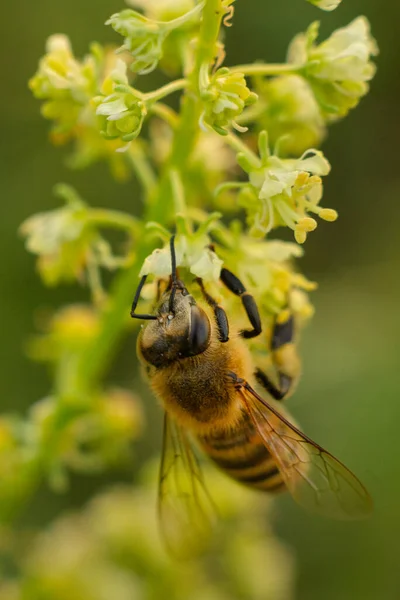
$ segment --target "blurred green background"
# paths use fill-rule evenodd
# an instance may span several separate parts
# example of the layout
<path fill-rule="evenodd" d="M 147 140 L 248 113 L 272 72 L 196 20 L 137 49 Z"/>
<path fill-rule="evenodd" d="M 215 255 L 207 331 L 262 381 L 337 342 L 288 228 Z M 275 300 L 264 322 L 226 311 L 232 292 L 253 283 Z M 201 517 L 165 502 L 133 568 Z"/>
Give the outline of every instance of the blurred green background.
<path fill-rule="evenodd" d="M 323 148 L 334 169 L 325 184 L 325 205 L 338 209 L 341 218 L 333 225 L 321 223 L 308 240 L 301 267 L 308 277 L 319 282 L 319 289 L 312 297 L 318 312 L 302 339 L 304 374 L 299 390 L 289 404 L 292 412 L 310 436 L 322 443 L 357 473 L 371 492 L 376 506 L 373 518 L 365 523 L 334 523 L 310 516 L 295 507 L 289 498 L 280 499 L 275 511 L 275 530 L 297 553 L 296 599 L 302 600 L 397 600 L 400 596 L 400 447 L 397 440 L 400 417 L 400 355 L 398 279 L 400 268 L 399 219 L 400 170 L 398 165 L 400 130 L 399 106 L 400 4 L 367 0 L 346 0 L 334 13 L 324 13 L 300 0 L 237 0 L 234 27 L 227 32 L 228 64 L 255 60 L 282 61 L 290 39 L 313 20 L 321 19 L 321 39 L 362 13 L 368 17 L 381 50 L 371 92 L 345 120 L 331 128 Z M 63 165 L 64 150 L 52 148 L 47 140 L 48 125 L 39 115 L 39 105 L 27 89 L 27 79 L 34 73 L 48 34 L 63 31 L 70 36 L 77 56 L 84 54 L 90 41 L 106 42 L 116 38 L 102 23 L 123 4 L 115 0 L 71 0 L 67 3 L 49 0 L 33 3 L 19 0 L 2 6 L 0 63 L 2 73 L 1 118 L 1 284 L 0 311 L 2 319 L 1 411 L 22 410 L 46 394 L 50 385 L 45 371 L 24 357 L 24 343 L 33 330 L 38 311 L 85 298 L 84 290 L 72 287 L 45 290 L 34 272 L 34 258 L 26 253 L 17 232 L 18 226 L 29 214 L 57 205 L 51 191 L 57 181 L 70 182 L 91 203 L 138 211 L 138 191 L 134 183 L 115 185 L 103 163 L 84 172 L 69 172 Z M 45 524 L 66 508 L 79 507 L 92 492 L 101 488 L 108 480 L 97 478 L 75 478 L 66 496 L 56 496 L 43 489 L 23 518 L 29 524 Z M 135 377 L 134 340 L 126 340 L 114 368 L 114 377 L 127 387 L 132 387 Z M 161 432 L 159 418 L 147 426 L 146 440 L 139 447 L 139 459 L 159 451 Z M 156 84 L 147 78 L 149 88 Z M 155 404 L 147 393 L 148 404 Z"/>

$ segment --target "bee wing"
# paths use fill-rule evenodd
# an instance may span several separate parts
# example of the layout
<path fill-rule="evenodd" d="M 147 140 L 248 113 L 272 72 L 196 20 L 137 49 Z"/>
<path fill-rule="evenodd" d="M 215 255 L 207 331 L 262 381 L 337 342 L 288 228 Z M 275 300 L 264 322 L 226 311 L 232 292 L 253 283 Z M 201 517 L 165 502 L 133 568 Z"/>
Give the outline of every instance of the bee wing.
<path fill-rule="evenodd" d="M 354 474 L 328 452 L 305 435 L 260 396 L 247 382 L 239 390 L 245 405 L 264 443 L 276 462 L 288 489 L 295 500 L 303 507 L 324 516 L 339 519 L 358 519 L 368 517 L 373 507 L 372 500 L 367 491 Z"/>
<path fill-rule="evenodd" d="M 199 462 L 185 433 L 166 413 L 164 419 L 164 431 L 162 457 L 160 468 L 158 502 L 160 526 L 162 535 L 167 548 L 172 555 L 178 558 L 183 558 L 198 554 L 202 551 L 208 540 L 215 517 L 215 508 L 205 486 Z"/>

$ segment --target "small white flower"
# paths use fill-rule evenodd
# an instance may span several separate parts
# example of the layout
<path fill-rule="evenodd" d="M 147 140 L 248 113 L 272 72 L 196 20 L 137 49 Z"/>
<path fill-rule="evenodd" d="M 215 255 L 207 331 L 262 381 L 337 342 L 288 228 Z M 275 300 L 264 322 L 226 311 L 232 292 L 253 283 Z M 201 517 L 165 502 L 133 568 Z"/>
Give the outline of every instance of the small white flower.
<path fill-rule="evenodd" d="M 361 16 L 354 20 L 346 27 L 338 29 L 326 40 L 318 45 L 314 43 L 318 35 L 319 23 L 315 21 L 306 32 L 295 37 L 289 48 L 288 61 L 303 68 L 302 73 L 308 80 L 324 113 L 332 118 L 345 116 L 368 91 L 368 83 L 374 76 L 376 69 L 370 58 L 378 54 L 378 48 L 374 39 L 370 34 L 370 28 L 368 20 Z"/>
<path fill-rule="evenodd" d="M 223 262 L 209 247 L 210 240 L 206 235 L 189 237 L 182 235 L 178 235 L 176 239 L 175 246 L 176 261 L 177 267 L 183 267 L 189 269 L 190 273 L 207 281 L 218 281 Z M 140 277 L 151 274 L 155 276 L 164 278 L 171 275 L 171 255 L 169 243 L 164 248 L 154 250 L 151 255 L 146 258 L 139 274 Z"/>
<path fill-rule="evenodd" d="M 330 164 L 320 150 L 308 149 L 299 159 L 286 159 L 270 154 L 267 133 L 262 131 L 259 136 L 259 144 L 260 158 L 238 154 L 238 161 L 242 168 L 249 174 L 249 184 L 243 184 L 239 196 L 239 204 L 247 210 L 247 219 L 252 234 L 258 237 L 265 235 L 278 226 L 287 226 L 293 230 L 297 243 L 304 243 L 308 233 L 316 228 L 317 222 L 307 214 L 311 212 L 326 220 L 334 221 L 337 217 L 336 211 L 324 209 L 318 205 L 322 195 L 322 183 L 321 176 L 327 175 L 330 170 Z"/>

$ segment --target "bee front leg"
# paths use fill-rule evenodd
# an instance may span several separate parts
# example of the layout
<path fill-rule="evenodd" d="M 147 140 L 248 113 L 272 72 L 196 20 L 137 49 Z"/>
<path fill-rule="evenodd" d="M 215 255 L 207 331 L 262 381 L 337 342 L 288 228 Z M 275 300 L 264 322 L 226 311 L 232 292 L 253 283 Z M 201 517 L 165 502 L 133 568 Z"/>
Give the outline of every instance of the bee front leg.
<path fill-rule="evenodd" d="M 221 280 L 228 289 L 236 295 L 240 297 L 247 316 L 253 329 L 249 330 L 243 330 L 240 332 L 242 337 L 249 339 L 258 336 L 262 331 L 261 320 L 257 305 L 253 297 L 246 289 L 242 282 L 232 273 L 227 268 L 222 268 L 220 278 Z"/>
<path fill-rule="evenodd" d="M 209 306 L 213 309 L 216 323 L 218 330 L 218 337 L 223 344 L 229 340 L 229 324 L 225 310 L 221 307 L 218 303 L 206 290 L 203 282 L 201 278 L 197 278 L 196 281 L 200 287 L 202 293 L 205 300 Z"/>
<path fill-rule="evenodd" d="M 275 400 L 282 400 L 292 391 L 294 386 L 297 381 L 300 369 L 300 364 L 296 349 L 294 342 L 294 320 L 293 315 L 289 312 L 283 311 L 284 319 L 278 317 L 275 321 L 273 328 L 270 348 L 273 363 L 278 377 L 279 384 L 277 387 L 262 370 L 258 368 L 255 373 L 257 380 L 268 392 Z"/>
<path fill-rule="evenodd" d="M 130 314 L 132 318 L 147 320 L 156 320 L 158 316 L 147 314 L 139 314 L 135 313 L 142 289 L 147 279 L 147 275 L 144 275 L 140 281 L 138 286 L 133 300 Z"/>

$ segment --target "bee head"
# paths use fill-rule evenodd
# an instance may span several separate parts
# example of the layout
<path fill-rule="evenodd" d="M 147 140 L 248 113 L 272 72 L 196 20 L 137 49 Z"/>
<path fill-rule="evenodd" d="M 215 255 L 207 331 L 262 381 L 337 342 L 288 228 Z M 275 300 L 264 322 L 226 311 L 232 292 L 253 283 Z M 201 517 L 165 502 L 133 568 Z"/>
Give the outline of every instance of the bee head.
<path fill-rule="evenodd" d="M 183 290 L 176 290 L 172 311 L 169 310 L 170 298 L 169 294 L 162 300 L 157 311 L 157 319 L 150 321 L 143 327 L 139 342 L 141 354 L 146 361 L 157 367 L 166 366 L 177 360 L 201 354 L 207 349 L 210 343 L 211 328 L 210 321 L 207 315 L 196 303 L 193 297 Z"/>
<path fill-rule="evenodd" d="M 157 367 L 166 366 L 178 360 L 195 356 L 204 352 L 210 344 L 211 330 L 210 320 L 204 310 L 197 305 L 195 300 L 189 293 L 183 283 L 177 277 L 176 261 L 173 236 L 170 241 L 172 270 L 170 288 L 163 294 L 155 315 L 143 327 L 139 340 L 140 351 L 145 361 Z"/>

